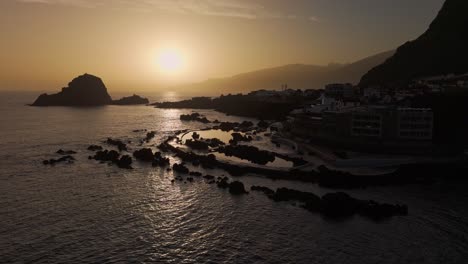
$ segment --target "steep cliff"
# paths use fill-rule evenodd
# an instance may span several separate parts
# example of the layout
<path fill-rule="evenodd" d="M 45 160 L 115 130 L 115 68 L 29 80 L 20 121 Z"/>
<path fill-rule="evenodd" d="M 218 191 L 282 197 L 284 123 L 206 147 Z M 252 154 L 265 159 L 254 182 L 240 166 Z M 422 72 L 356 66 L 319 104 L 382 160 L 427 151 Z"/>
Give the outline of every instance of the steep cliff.
<path fill-rule="evenodd" d="M 468 72 L 468 0 L 446 0 L 441 10 L 426 32 L 415 40 L 406 43 L 397 49 L 396 53 L 382 64 L 374 68 L 362 77 L 360 85 L 365 86 L 386 84 L 405 83 L 414 78 L 454 73 L 463 73 Z"/>

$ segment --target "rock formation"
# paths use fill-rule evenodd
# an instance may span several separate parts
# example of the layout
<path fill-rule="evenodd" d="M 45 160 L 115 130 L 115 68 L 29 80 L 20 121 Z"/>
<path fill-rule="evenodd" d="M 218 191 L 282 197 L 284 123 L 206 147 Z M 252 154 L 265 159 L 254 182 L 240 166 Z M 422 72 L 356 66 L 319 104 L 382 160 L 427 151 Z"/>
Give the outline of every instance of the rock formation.
<path fill-rule="evenodd" d="M 58 93 L 49 95 L 47 94 L 41 94 L 31 106 L 100 106 L 113 104 L 114 105 L 128 105 L 149 104 L 149 100 L 145 98 L 135 95 L 121 98 L 121 99 L 113 101 L 110 95 L 108 94 L 107 89 L 103 82 L 99 77 L 85 73 L 85 74 L 77 77 L 70 82 L 67 87 L 62 88 L 62 91 Z"/>
<path fill-rule="evenodd" d="M 149 104 L 149 100 L 140 96 L 134 94 L 133 96 L 126 97 L 120 98 L 122 99 L 112 101 L 112 104 L 115 105 L 144 105 Z"/>
<path fill-rule="evenodd" d="M 84 74 L 72 80 L 68 85 L 68 87 L 62 88 L 62 91 L 58 93 L 49 95 L 45 94 L 40 95 L 32 105 L 35 106 L 94 106 L 107 105 L 111 103 L 112 99 L 108 93 L 106 87 L 100 78 L 89 74 Z"/>

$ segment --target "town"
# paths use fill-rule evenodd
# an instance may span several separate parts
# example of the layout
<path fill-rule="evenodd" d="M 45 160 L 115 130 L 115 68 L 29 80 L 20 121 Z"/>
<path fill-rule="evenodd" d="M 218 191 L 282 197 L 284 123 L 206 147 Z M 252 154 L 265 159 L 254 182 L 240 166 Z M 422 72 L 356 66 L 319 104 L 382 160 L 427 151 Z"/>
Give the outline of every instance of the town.
<path fill-rule="evenodd" d="M 166 102 L 153 104 L 160 108 L 177 108 L 214 109 L 228 114 L 280 121 L 279 128 L 282 136 L 304 141 L 304 142 L 367 152 L 380 152 L 396 154 L 445 154 L 460 151 L 463 145 L 459 140 L 456 145 L 450 143 L 456 139 L 450 135 L 455 132 L 446 121 L 458 122 L 453 119 L 456 115 L 457 98 L 463 98 L 468 90 L 468 74 L 458 75 L 451 74 L 417 79 L 405 84 L 363 87 L 347 83 L 330 84 L 319 90 L 307 89 L 290 89 L 287 84 L 281 85 L 282 90 L 260 90 L 251 92 L 245 95 L 223 95 L 217 98 L 200 97 L 178 102 Z M 457 128 L 463 132 L 462 127 Z"/>

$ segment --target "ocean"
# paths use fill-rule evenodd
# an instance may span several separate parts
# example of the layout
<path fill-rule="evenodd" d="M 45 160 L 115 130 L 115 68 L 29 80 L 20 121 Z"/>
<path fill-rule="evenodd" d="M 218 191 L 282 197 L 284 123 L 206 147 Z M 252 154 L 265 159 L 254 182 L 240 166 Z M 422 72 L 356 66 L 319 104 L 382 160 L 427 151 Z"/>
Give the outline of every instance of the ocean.
<path fill-rule="evenodd" d="M 2 92 L 0 96 L 0 263 L 466 263 L 468 256 L 468 193 L 465 184 L 442 181 L 427 185 L 410 185 L 395 187 L 377 187 L 345 191 L 357 198 L 408 204 L 409 216 L 397 216 L 381 222 L 375 222 L 359 216 L 337 221 L 307 211 L 292 203 L 275 203 L 262 194 L 251 192 L 247 195 L 233 196 L 227 191 L 205 183 L 201 178 L 192 183 L 172 182 L 173 172 L 134 162 L 134 170 L 124 170 L 88 159 L 89 152 L 86 148 L 91 144 L 100 144 L 109 137 L 137 142 L 145 136 L 145 132 L 132 132 L 138 129 L 156 130 L 156 138 L 145 146 L 153 147 L 177 130 L 204 128 L 204 124 L 181 122 L 179 116 L 193 111 L 189 110 L 156 109 L 148 106 L 113 106 L 82 108 L 60 107 L 32 107 L 24 105 L 33 102 L 38 93 Z M 230 178 L 242 181 L 248 189 L 251 185 L 263 185 L 271 188 L 286 187 L 322 194 L 341 190 L 324 189 L 313 184 L 284 181 L 274 181 L 254 175 Z M 78 151 L 74 164 L 42 165 L 43 160 L 58 157 L 55 153 L 59 149 Z M 199 111 L 211 119 L 235 121 L 247 120 L 207 110 Z M 176 94 L 151 96 L 152 101 L 182 99 Z M 218 176 L 229 175 L 222 171 L 211 170 L 202 172 Z M 138 149 L 137 145 L 130 145 L 132 149 Z"/>

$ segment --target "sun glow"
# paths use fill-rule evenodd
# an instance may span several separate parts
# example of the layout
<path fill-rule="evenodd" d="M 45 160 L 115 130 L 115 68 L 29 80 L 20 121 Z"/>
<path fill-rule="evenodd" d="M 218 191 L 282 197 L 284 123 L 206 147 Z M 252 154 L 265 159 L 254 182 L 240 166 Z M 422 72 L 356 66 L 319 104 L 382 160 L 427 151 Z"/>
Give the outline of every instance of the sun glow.
<path fill-rule="evenodd" d="M 184 66 L 184 61 L 183 57 L 179 51 L 171 49 L 169 49 L 161 51 L 157 58 L 157 62 L 159 69 L 159 71 L 165 74 L 178 74 L 182 72 L 185 65 Z"/>

